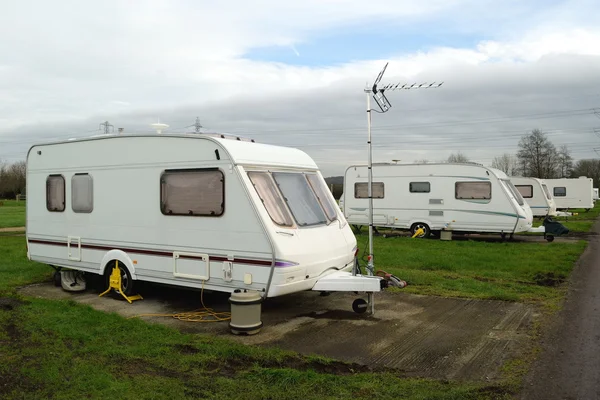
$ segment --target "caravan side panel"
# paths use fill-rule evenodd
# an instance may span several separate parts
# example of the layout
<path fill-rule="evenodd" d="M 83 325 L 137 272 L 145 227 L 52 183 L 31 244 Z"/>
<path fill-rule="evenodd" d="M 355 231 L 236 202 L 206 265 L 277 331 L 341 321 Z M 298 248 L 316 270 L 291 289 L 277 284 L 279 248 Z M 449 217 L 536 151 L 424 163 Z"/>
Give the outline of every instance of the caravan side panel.
<path fill-rule="evenodd" d="M 236 171 L 223 148 L 211 140 L 158 137 L 122 137 L 32 147 L 28 157 L 28 171 L 27 234 L 29 253 L 32 260 L 101 274 L 105 265 L 101 262 L 111 250 L 120 250 L 131 259 L 131 271 L 136 279 L 194 287 L 203 286 L 208 289 L 229 291 L 236 287 L 246 287 L 261 290 L 266 287 L 274 257 L 269 241 Z M 161 212 L 161 175 L 168 170 L 218 171 L 224 182 L 211 181 L 217 192 L 224 189 L 224 208 L 222 214 L 210 216 L 166 215 Z M 75 174 L 88 174 L 92 183 L 93 204 L 91 211 L 78 212 L 74 210 L 82 200 L 81 188 L 74 188 Z M 46 194 L 49 190 L 64 201 L 64 211 L 48 211 Z M 61 175 L 64 180 L 64 196 L 56 185 L 47 189 L 49 175 Z M 207 203 L 216 202 L 217 195 L 201 192 Z M 250 284 L 243 284 L 247 274 L 251 275 Z"/>

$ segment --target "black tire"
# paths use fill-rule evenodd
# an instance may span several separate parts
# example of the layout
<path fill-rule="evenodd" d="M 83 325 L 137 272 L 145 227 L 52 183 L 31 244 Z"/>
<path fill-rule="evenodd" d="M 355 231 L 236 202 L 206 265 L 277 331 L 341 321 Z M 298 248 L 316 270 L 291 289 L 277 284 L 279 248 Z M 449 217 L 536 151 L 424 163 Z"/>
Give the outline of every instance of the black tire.
<path fill-rule="evenodd" d="M 61 275 L 60 271 L 55 271 L 53 275 L 53 277 L 54 285 L 57 287 L 62 287 L 61 279 Z"/>
<path fill-rule="evenodd" d="M 134 286 L 134 282 L 132 278 L 130 273 L 125 265 L 121 262 L 119 262 L 118 265 L 121 275 L 121 292 L 127 296 L 133 295 Z M 108 264 L 106 269 L 105 276 L 105 288 L 108 288 L 110 284 L 110 277 L 116 263 L 117 262 L 113 261 Z"/>
<path fill-rule="evenodd" d="M 431 231 L 428 225 L 424 223 L 419 222 L 413 224 L 410 229 L 411 235 L 411 236 L 415 235 L 416 231 L 420 228 L 422 228 L 424 232 L 422 235 L 416 236 L 418 238 L 426 238 L 430 236 Z"/>
<path fill-rule="evenodd" d="M 353 311 L 359 314 L 365 313 L 367 311 L 368 305 L 367 301 L 361 298 L 360 298 L 353 300 L 352 307 Z"/>
<path fill-rule="evenodd" d="M 547 241 L 549 242 L 553 242 L 554 240 L 554 236 L 552 235 L 548 235 L 546 238 Z"/>

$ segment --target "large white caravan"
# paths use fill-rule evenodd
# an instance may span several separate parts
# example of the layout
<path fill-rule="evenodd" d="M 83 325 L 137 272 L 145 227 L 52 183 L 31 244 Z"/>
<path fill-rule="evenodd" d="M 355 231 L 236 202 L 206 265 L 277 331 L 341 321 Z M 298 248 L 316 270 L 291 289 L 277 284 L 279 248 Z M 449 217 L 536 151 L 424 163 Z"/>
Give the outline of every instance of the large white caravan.
<path fill-rule="evenodd" d="M 458 232 L 489 232 L 507 234 L 531 230 L 532 224 L 532 215 L 531 210 L 518 191 L 503 172 L 476 164 L 391 164 L 373 164 L 373 226 L 406 229 L 410 229 L 413 234 L 421 227 L 424 232 L 423 236 L 428 236 L 431 231 L 439 231 L 445 228 Z M 346 169 L 344 183 L 344 190 L 340 204 L 349 223 L 353 225 L 369 225 L 368 188 L 368 171 L 366 165 L 355 165 Z"/>
<path fill-rule="evenodd" d="M 543 180 L 537 178 L 521 177 L 511 177 L 510 180 L 514 184 L 530 207 L 532 211 L 533 216 L 543 217 L 548 215 L 553 216 L 557 215 L 555 202 L 551 193 L 546 184 Z"/>
<path fill-rule="evenodd" d="M 131 295 L 134 281 L 139 280 L 219 291 L 232 292 L 236 289 L 258 290 L 264 298 L 305 290 L 335 291 L 340 290 L 372 292 L 380 290 L 381 278 L 351 274 L 357 249 L 354 235 L 331 195 L 315 162 L 305 153 L 297 149 L 273 146 L 224 135 L 192 134 L 117 134 L 32 146 L 27 157 L 27 183 L 26 234 L 29 259 L 55 266 L 107 276 L 117 263 L 121 269 L 123 293 Z"/>
<path fill-rule="evenodd" d="M 554 197 L 557 209 L 561 210 L 570 209 L 590 209 L 594 207 L 594 202 L 593 198 L 594 194 L 593 185 L 593 179 L 582 176 L 583 177 L 575 178 L 547 179 L 545 181 Z"/>

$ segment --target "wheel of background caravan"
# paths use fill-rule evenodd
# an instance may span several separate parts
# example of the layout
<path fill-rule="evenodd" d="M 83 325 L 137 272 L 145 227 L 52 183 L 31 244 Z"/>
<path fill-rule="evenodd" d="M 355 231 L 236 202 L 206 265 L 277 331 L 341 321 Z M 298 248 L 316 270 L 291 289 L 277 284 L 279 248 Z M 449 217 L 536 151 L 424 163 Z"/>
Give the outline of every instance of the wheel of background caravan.
<path fill-rule="evenodd" d="M 554 236 L 552 235 L 547 235 L 546 239 L 548 242 L 552 242 L 554 240 Z"/>
<path fill-rule="evenodd" d="M 58 270 L 54 272 L 53 277 L 54 285 L 57 287 L 61 287 L 61 277 L 60 270 L 59 272 Z"/>
<path fill-rule="evenodd" d="M 429 237 L 431 231 L 430 230 L 429 226 L 426 224 L 421 222 L 417 222 L 412 225 L 410 229 L 411 235 L 414 235 L 416 231 L 420 228 L 423 229 L 424 233 L 420 235 L 416 236 L 419 238 L 425 238 Z"/>
<path fill-rule="evenodd" d="M 121 277 L 121 292 L 127 296 L 133 295 L 134 282 L 129 271 L 123 262 L 119 262 L 118 265 L 120 271 Z M 105 285 L 105 289 L 109 287 L 110 283 L 110 276 L 115 266 L 116 262 L 117 261 L 113 260 L 108 263 L 105 269 L 104 280 Z"/>
<path fill-rule="evenodd" d="M 353 311 L 359 314 L 361 314 L 367 311 L 368 306 L 367 301 L 361 298 L 360 298 L 353 300 L 352 307 Z"/>

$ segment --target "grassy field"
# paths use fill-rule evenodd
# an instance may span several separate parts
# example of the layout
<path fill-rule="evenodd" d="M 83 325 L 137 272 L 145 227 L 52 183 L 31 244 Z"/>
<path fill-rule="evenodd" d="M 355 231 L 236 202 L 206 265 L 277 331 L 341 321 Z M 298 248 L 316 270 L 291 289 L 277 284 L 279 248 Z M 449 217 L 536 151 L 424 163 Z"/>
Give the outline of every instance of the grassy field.
<path fill-rule="evenodd" d="M 542 239 L 538 242 L 490 242 L 467 240 L 457 240 L 449 241 L 414 239 L 403 237 L 394 237 L 390 238 L 374 237 L 375 269 L 381 269 L 396 275 L 410 284 L 401 291 L 419 294 L 535 302 L 545 306 L 554 307 L 562 297 L 563 291 L 554 287 L 566 279 L 573 267 L 574 263 L 586 247 L 586 241 L 580 241 L 569 243 L 547 243 Z M 365 249 L 367 234 L 363 234 L 356 236 L 361 250 Z"/>
<path fill-rule="evenodd" d="M 294 353 L 237 344 L 225 339 L 201 335 L 184 334 L 168 327 L 100 312 L 71 301 L 54 301 L 38 299 L 21 299 L 14 290 L 19 285 L 50 278 L 51 268 L 26 260 L 24 238 L 16 236 L 0 237 L 0 354 L 3 361 L 0 365 L 0 398 L 12 399 L 57 397 L 63 399 L 98 398 L 117 397 L 123 399 L 194 398 L 229 399 L 233 398 L 256 399 L 344 399 L 348 398 L 471 399 L 508 399 L 514 388 L 510 383 L 491 386 L 480 384 L 401 378 L 390 373 L 366 371 L 365 367 L 348 365 L 320 358 L 298 356 Z"/>
<path fill-rule="evenodd" d="M 240 345 L 223 338 L 188 334 L 160 325 L 100 312 L 75 302 L 22 298 L 15 292 L 18 286 L 51 278 L 52 268 L 26 260 L 23 236 L 0 236 L 0 381 L 0 398 L 43 398 L 54 397 L 68 399 L 117 397 L 125 399 L 157 398 L 334 399 L 350 398 L 469 399 L 509 399 L 517 389 L 521 375 L 512 373 L 503 382 L 493 384 L 443 381 L 406 378 L 387 372 L 368 371 L 364 367 L 272 349 Z M 450 241 L 375 237 L 376 267 L 398 275 L 410 284 L 400 291 L 411 293 L 530 302 L 549 310 L 555 309 L 565 292 L 564 282 L 586 245 L 586 241 L 558 242 L 489 242 L 466 240 Z M 0 214 L 0 226 L 7 226 L 7 220 L 14 219 L 14 213 Z M 5 203 L 0 212 L 10 209 L 24 210 L 13 202 Z M 362 253 L 365 249 L 366 234 L 356 235 Z M 591 223 L 588 218 L 570 218 L 569 224 Z"/>
<path fill-rule="evenodd" d="M 14 200 L 0 200 L 0 202 L 4 204 L 0 206 L 0 228 L 21 227 L 25 227 L 25 202 L 23 201 L 18 202 Z"/>

